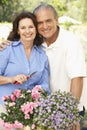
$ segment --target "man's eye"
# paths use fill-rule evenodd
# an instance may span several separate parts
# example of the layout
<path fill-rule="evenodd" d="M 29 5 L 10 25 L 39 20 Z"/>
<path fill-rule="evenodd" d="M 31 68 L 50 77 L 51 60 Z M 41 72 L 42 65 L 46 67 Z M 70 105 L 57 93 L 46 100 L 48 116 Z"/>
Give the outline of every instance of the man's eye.
<path fill-rule="evenodd" d="M 50 19 L 46 21 L 48 22 L 49 23 L 53 20 Z"/>
<path fill-rule="evenodd" d="M 42 23 L 43 22 L 38 22 L 38 25 L 41 25 Z"/>

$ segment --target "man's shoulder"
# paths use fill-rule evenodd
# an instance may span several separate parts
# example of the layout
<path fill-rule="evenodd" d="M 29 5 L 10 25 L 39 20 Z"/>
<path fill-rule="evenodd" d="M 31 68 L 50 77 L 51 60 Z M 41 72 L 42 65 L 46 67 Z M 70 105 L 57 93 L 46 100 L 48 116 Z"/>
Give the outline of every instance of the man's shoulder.
<path fill-rule="evenodd" d="M 77 45 L 75 44 L 80 44 L 80 39 L 76 36 L 78 35 L 74 34 L 74 32 L 67 30 L 63 29 L 65 28 L 60 28 L 60 36 L 63 40 L 64 41 L 67 43 L 75 45 L 73 44 Z"/>
<path fill-rule="evenodd" d="M 67 38 L 72 37 L 72 38 L 75 37 L 77 36 L 71 31 L 67 30 L 62 27 L 60 27 L 60 33 L 63 35 L 69 37 Z"/>

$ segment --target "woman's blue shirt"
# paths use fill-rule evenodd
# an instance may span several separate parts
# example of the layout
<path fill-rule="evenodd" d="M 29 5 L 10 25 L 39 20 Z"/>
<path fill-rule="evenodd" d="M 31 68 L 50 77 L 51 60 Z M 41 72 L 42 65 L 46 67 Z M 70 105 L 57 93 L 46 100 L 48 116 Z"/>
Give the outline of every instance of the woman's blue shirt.
<path fill-rule="evenodd" d="M 49 84 L 49 70 L 48 61 L 47 57 L 45 53 L 42 49 L 40 45 L 38 48 L 35 44 L 31 52 L 29 60 L 27 58 L 24 49 L 23 45 L 20 41 L 16 41 L 12 43 L 12 44 L 2 51 L 0 51 L 0 74 L 1 76 L 5 76 L 9 77 L 11 76 L 15 76 L 19 74 L 23 74 L 28 75 L 36 71 L 37 71 L 37 73 L 27 80 L 25 83 L 17 85 L 11 84 L 0 85 L 0 99 L 1 101 L 3 96 L 11 94 L 14 90 L 20 88 L 27 89 L 31 89 L 36 85 L 41 85 L 43 89 L 50 93 Z"/>

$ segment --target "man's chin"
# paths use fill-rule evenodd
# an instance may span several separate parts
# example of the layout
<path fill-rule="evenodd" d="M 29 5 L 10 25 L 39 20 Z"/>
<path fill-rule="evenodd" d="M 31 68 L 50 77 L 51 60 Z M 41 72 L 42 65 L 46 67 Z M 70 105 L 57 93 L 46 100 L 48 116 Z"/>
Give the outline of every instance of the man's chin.
<path fill-rule="evenodd" d="M 50 37 L 52 36 L 44 35 L 42 36 L 46 39 L 52 38 Z"/>

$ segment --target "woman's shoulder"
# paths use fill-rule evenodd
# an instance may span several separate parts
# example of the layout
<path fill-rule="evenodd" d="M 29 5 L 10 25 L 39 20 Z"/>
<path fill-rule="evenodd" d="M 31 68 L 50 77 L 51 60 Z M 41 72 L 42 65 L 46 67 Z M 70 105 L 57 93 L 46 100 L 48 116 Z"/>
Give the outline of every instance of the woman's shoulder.
<path fill-rule="evenodd" d="M 11 42 L 11 44 L 6 46 L 3 50 L 0 51 L 0 54 L 6 54 L 6 55 L 10 53 L 13 47 L 19 43 L 17 42 Z"/>
<path fill-rule="evenodd" d="M 46 55 L 44 50 L 43 49 L 41 45 L 39 46 L 35 46 L 36 50 L 40 53 Z"/>
<path fill-rule="evenodd" d="M 0 51 L 0 54 L 9 52 L 11 48 L 11 45 L 7 45 L 4 49 Z"/>

